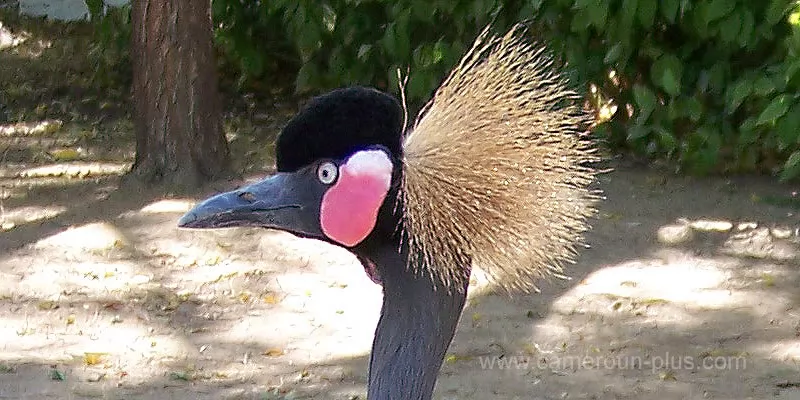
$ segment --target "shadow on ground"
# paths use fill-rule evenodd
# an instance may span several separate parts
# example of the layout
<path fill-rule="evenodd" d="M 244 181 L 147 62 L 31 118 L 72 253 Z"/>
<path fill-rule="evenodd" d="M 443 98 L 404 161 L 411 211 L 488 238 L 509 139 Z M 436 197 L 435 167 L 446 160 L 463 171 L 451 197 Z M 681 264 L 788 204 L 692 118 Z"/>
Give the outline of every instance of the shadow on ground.
<path fill-rule="evenodd" d="M 363 398 L 369 346 L 380 303 L 380 290 L 369 281 L 351 255 L 336 247 L 271 231 L 235 229 L 211 233 L 175 230 L 175 220 L 192 202 L 175 199 L 152 202 L 127 198 L 125 210 L 111 217 L 97 217 L 9 252 L 1 261 L 0 393 L 6 398 L 300 398 L 333 399 Z M 608 197 L 589 237 L 592 246 L 568 272 L 572 280 L 545 283 L 540 294 L 506 298 L 477 280 L 438 383 L 437 399 L 591 398 L 595 399 L 796 398 L 799 383 L 797 362 L 800 319 L 797 313 L 797 222 L 793 209 L 768 204 L 759 199 L 791 195 L 791 188 L 760 179 L 733 180 L 674 178 L 648 172 L 621 170 L 601 178 Z"/>

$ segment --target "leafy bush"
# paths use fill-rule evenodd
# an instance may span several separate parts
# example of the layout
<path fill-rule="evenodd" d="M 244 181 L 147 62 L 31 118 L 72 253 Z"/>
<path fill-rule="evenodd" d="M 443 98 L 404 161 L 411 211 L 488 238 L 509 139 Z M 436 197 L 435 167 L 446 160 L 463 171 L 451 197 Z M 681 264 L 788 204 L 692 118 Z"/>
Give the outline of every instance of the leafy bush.
<path fill-rule="evenodd" d="M 796 0 L 772 0 L 760 3 L 747 0 L 599 0 L 510 1 L 482 0 L 402 0 L 397 2 L 344 0 L 331 0 L 326 2 L 277 0 L 251 3 L 249 11 L 260 18 L 261 28 L 227 25 L 218 32 L 233 53 L 243 55 L 242 63 L 259 66 L 244 71 L 256 77 L 277 53 L 285 60 L 292 59 L 299 68 L 295 81 L 298 92 L 361 83 L 397 91 L 396 69 L 411 71 L 406 93 L 413 105 L 418 105 L 428 97 L 475 36 L 490 21 L 499 32 L 517 21 L 530 20 L 537 38 L 545 40 L 568 67 L 574 83 L 594 87 L 593 105 L 606 121 L 595 129 L 615 149 L 674 161 L 689 173 L 779 171 L 784 179 L 800 176 L 800 101 L 796 98 L 800 84 L 799 32 L 800 14 Z M 214 0 L 216 18 L 233 7 L 243 7 L 238 0 Z M 268 26 L 278 31 L 268 35 L 252 34 Z M 283 51 L 275 53 L 266 47 L 279 44 Z"/>
<path fill-rule="evenodd" d="M 539 11 L 537 20 L 582 80 L 597 83 L 602 95 L 611 98 L 618 107 L 617 113 L 597 130 L 617 148 L 627 148 L 641 154 L 672 159 L 691 173 L 770 171 L 780 170 L 784 179 L 800 175 L 800 105 L 797 94 L 800 88 L 800 9 L 794 0 L 773 0 L 762 2 L 743 0 L 561 0 L 549 3 Z"/>
<path fill-rule="evenodd" d="M 603 122 L 594 129 L 614 149 L 672 161 L 684 171 L 695 173 L 726 172 L 780 172 L 782 179 L 800 177 L 800 7 L 797 0 L 768 0 L 760 3 L 747 0 L 456 0 L 386 0 L 268 1 L 212 0 L 216 42 L 222 54 L 222 69 L 237 71 L 239 87 L 262 86 L 293 80 L 297 92 L 307 92 L 354 84 L 367 84 L 397 92 L 397 70 L 411 72 L 406 91 L 413 110 L 426 100 L 484 26 L 492 22 L 495 31 L 503 31 L 517 21 L 530 21 L 534 36 L 549 45 L 581 91 L 590 89 L 587 99 Z M 103 45 L 114 47 L 120 43 L 115 39 Z M 110 34 L 119 39 L 125 31 Z"/>
<path fill-rule="evenodd" d="M 94 84 L 100 87 L 109 87 L 122 83 L 128 85 L 131 81 L 132 70 L 130 59 L 131 24 L 130 5 L 115 7 L 110 7 L 102 0 L 84 0 L 90 12 L 90 22 L 93 27 L 93 44 L 89 47 L 88 57 L 95 65 L 93 80 Z"/>
<path fill-rule="evenodd" d="M 225 79 L 233 75 L 238 76 L 236 88 L 241 89 L 247 86 L 257 86 L 262 82 L 272 83 L 282 81 L 287 72 L 292 80 L 300 65 L 300 61 L 284 32 L 283 14 L 267 10 L 269 2 L 220 0 L 213 0 L 212 5 L 212 12 L 215 29 L 215 43 L 221 54 L 219 61 L 221 70 L 226 73 L 221 76 Z"/>
<path fill-rule="evenodd" d="M 242 72 L 252 78 L 263 78 L 283 66 L 296 67 L 295 84 L 298 93 L 353 84 L 370 84 L 381 88 L 397 91 L 397 69 L 411 72 L 407 90 L 408 98 L 418 104 L 428 97 L 454 63 L 458 60 L 477 33 L 494 17 L 500 25 L 509 25 L 519 14 L 522 2 L 502 2 L 494 0 L 453 1 L 447 0 L 409 0 L 396 2 L 382 1 L 335 0 L 323 2 L 312 0 L 275 0 L 267 2 L 244 2 L 229 0 L 214 0 L 213 9 L 218 41 L 227 52 L 239 60 Z"/>

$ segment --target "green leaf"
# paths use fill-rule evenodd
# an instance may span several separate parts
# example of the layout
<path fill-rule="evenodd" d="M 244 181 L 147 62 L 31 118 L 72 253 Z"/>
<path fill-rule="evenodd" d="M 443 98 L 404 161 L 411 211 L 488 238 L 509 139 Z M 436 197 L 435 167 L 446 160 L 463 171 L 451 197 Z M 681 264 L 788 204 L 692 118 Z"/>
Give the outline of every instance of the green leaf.
<path fill-rule="evenodd" d="M 685 118 L 693 122 L 699 122 L 703 116 L 703 106 L 699 100 L 696 97 L 682 96 L 671 100 L 668 104 L 668 115 L 671 120 Z"/>
<path fill-rule="evenodd" d="M 357 58 L 362 61 L 366 61 L 368 58 L 369 54 L 372 49 L 372 45 L 368 44 L 362 44 L 359 48 L 358 52 L 357 53 Z"/>
<path fill-rule="evenodd" d="M 411 9 L 412 13 L 411 17 L 415 20 L 426 23 L 432 23 L 435 21 L 436 13 L 430 11 L 430 2 L 426 0 L 415 0 L 409 3 L 407 7 Z M 401 1 L 396 4 L 403 4 Z"/>
<path fill-rule="evenodd" d="M 734 43 L 738 39 L 740 31 L 742 17 L 740 13 L 733 13 L 726 18 L 720 25 L 719 35 L 722 40 L 727 43 Z"/>
<path fill-rule="evenodd" d="M 753 89 L 752 82 L 748 79 L 744 78 L 737 82 L 729 88 L 725 95 L 725 100 L 726 110 L 728 114 L 734 113 L 742 103 L 746 97 L 750 95 Z"/>
<path fill-rule="evenodd" d="M 654 20 L 656 14 L 658 1 L 656 0 L 639 0 L 638 9 L 638 18 L 641 25 L 647 28 L 651 28 L 653 24 Z"/>
<path fill-rule="evenodd" d="M 312 89 L 316 86 L 315 84 L 319 78 L 319 70 L 316 64 L 312 62 L 308 62 L 303 65 L 298 72 L 295 81 L 295 88 L 296 92 L 301 93 Z"/>
<path fill-rule="evenodd" d="M 665 54 L 658 58 L 651 68 L 651 72 L 653 81 L 666 92 L 673 96 L 677 96 L 681 91 L 682 65 L 679 59 L 674 54 Z"/>
<path fill-rule="evenodd" d="M 648 88 L 646 86 L 637 84 L 633 88 L 633 94 L 635 103 L 638 105 L 639 110 L 637 120 L 639 125 L 642 125 L 648 119 L 655 108 L 657 103 L 657 98 L 653 92 Z"/>
<path fill-rule="evenodd" d="M 758 126 L 775 124 L 776 120 L 784 115 L 788 110 L 791 104 L 791 100 L 790 96 L 785 94 L 777 97 L 762 111 L 757 120 L 757 124 Z"/>
<path fill-rule="evenodd" d="M 691 26 L 694 28 L 699 39 L 704 40 L 708 38 L 709 34 L 710 27 L 705 17 L 706 14 L 704 10 L 705 4 L 703 3 L 699 3 L 701 4 L 697 13 L 690 14 L 691 18 Z"/>
<path fill-rule="evenodd" d="M 784 16 L 789 10 L 789 1 L 785 0 L 771 0 L 769 6 L 766 11 L 765 16 L 765 21 L 770 25 L 774 25 L 778 23 Z"/>
<path fill-rule="evenodd" d="M 662 0 L 660 9 L 661 13 L 668 22 L 673 23 L 676 21 L 677 15 L 679 8 L 679 0 Z"/>
<path fill-rule="evenodd" d="M 410 16 L 411 12 L 410 10 L 404 10 L 397 19 L 396 30 L 395 43 L 398 53 L 402 59 L 406 59 L 411 55 L 412 49 L 412 44 L 410 32 L 411 18 Z"/>
<path fill-rule="evenodd" d="M 212 15 L 215 22 L 220 18 L 224 17 L 226 12 L 228 8 L 228 1 L 224 0 L 212 0 Z M 87 0 L 87 4 L 88 6 L 89 0 Z"/>
<path fill-rule="evenodd" d="M 178 372 L 171 372 L 170 375 L 169 375 L 171 379 L 175 380 L 186 381 L 190 381 L 191 379 L 190 373 L 186 371 L 180 371 Z"/>
<path fill-rule="evenodd" d="M 382 46 L 386 51 L 388 56 L 393 59 L 401 58 L 397 47 L 396 33 L 395 24 L 396 23 L 392 22 L 387 25 L 384 34 L 381 40 Z"/>
<path fill-rule="evenodd" d="M 800 59 L 795 60 L 787 67 L 785 75 L 785 82 L 788 84 L 796 79 L 797 76 L 800 71 Z"/>
<path fill-rule="evenodd" d="M 632 26 L 637 14 L 637 10 L 639 1 L 637 0 L 622 0 L 622 6 L 620 12 L 621 23 L 628 26 Z M 641 0 L 646 1 L 648 0 Z"/>
<path fill-rule="evenodd" d="M 660 145 L 668 152 L 674 152 L 678 147 L 678 142 L 676 138 L 672 132 L 661 126 L 657 126 L 655 129 Z"/>
<path fill-rule="evenodd" d="M 755 20 L 753 15 L 751 11 L 746 9 L 742 12 L 741 21 L 739 36 L 739 45 L 745 47 L 752 44 L 751 42 L 754 34 L 755 24 Z"/>
<path fill-rule="evenodd" d="M 689 119 L 694 122 L 698 122 L 703 115 L 703 107 L 699 100 L 695 97 L 687 97 L 684 102 L 684 108 Z"/>
<path fill-rule="evenodd" d="M 253 76 L 257 76 L 261 74 L 264 68 L 264 55 L 260 53 L 254 48 L 250 48 L 242 52 L 242 65 L 244 69 L 249 75 Z"/>
<path fill-rule="evenodd" d="M 55 368 L 52 368 L 50 372 L 50 379 L 56 381 L 62 381 L 66 380 L 66 376 L 65 373 Z"/>
<path fill-rule="evenodd" d="M 85 0 L 84 2 L 88 9 L 91 20 L 101 19 L 103 16 L 104 0 Z"/>
<path fill-rule="evenodd" d="M 728 73 L 730 66 L 727 62 L 718 62 L 708 70 L 708 87 L 713 94 L 718 95 L 722 95 L 727 87 L 730 85 Z"/>
<path fill-rule="evenodd" d="M 789 180 L 800 176 L 800 150 L 793 152 L 784 164 L 783 169 L 780 174 L 780 179 L 783 181 Z"/>
<path fill-rule="evenodd" d="M 417 71 L 417 73 L 409 76 L 407 88 L 409 97 L 414 98 L 425 98 L 428 94 L 429 89 L 427 86 L 427 82 L 425 74 L 430 72 L 424 71 Z"/>
<path fill-rule="evenodd" d="M 712 0 L 705 4 L 705 19 L 706 23 L 710 23 L 727 15 L 732 12 L 736 4 L 735 0 Z"/>
<path fill-rule="evenodd" d="M 633 39 L 633 33 L 632 23 L 628 23 L 622 22 L 618 23 L 610 22 L 608 26 L 615 31 L 607 36 L 616 38 L 616 44 L 620 45 L 620 53 L 615 61 L 623 65 L 627 63 L 630 56 L 630 51 L 635 50 L 632 45 Z"/>
<path fill-rule="evenodd" d="M 737 140 L 737 144 L 740 148 L 745 147 L 750 147 L 760 139 L 762 129 L 759 129 L 753 124 L 746 123 L 741 125 L 738 134 Z M 751 120 L 754 122 L 756 120 Z"/>
<path fill-rule="evenodd" d="M 765 76 L 760 76 L 754 81 L 753 86 L 753 93 L 759 96 L 767 96 L 775 92 L 776 88 L 775 82 L 769 77 Z"/>
<path fill-rule="evenodd" d="M 708 125 L 704 125 L 697 129 L 690 137 L 692 152 L 689 159 L 689 168 L 692 173 L 701 174 L 705 174 L 714 169 L 718 162 L 721 146 L 721 136 L 718 129 Z"/>
<path fill-rule="evenodd" d="M 611 65 L 619 59 L 623 49 L 622 43 L 617 43 L 610 47 L 605 56 L 603 60 L 605 65 Z"/>
<path fill-rule="evenodd" d="M 590 22 L 597 30 L 601 32 L 604 30 L 608 13 L 608 1 L 598 1 L 593 8 L 590 10 L 589 15 Z"/>
<path fill-rule="evenodd" d="M 757 128 L 757 121 L 755 117 L 750 117 L 745 120 L 740 124 L 739 129 L 740 132 L 747 131 L 755 131 Z"/>
<path fill-rule="evenodd" d="M 309 20 L 301 29 L 302 33 L 296 38 L 295 43 L 301 56 L 303 61 L 309 61 L 317 50 L 321 47 L 321 36 L 320 27 Z"/>
<path fill-rule="evenodd" d="M 778 120 L 775 129 L 778 141 L 778 148 L 782 151 L 797 145 L 800 141 L 800 104 L 796 104 L 790 108 L 792 109 Z"/>
<path fill-rule="evenodd" d="M 570 28 L 571 33 L 578 33 L 586 31 L 589 27 L 591 23 L 591 15 L 592 11 L 590 11 L 583 9 L 585 10 L 578 10 L 573 16 Z"/>
<path fill-rule="evenodd" d="M 439 64 L 445 59 L 445 55 L 449 52 L 449 48 L 447 44 L 442 40 L 438 40 L 435 44 L 433 48 L 433 64 Z"/>
<path fill-rule="evenodd" d="M 656 60 L 662 56 L 666 52 L 662 48 L 656 45 L 650 41 L 646 41 L 648 42 L 643 43 L 638 50 L 639 56 L 643 56 L 652 60 Z"/>
<path fill-rule="evenodd" d="M 628 129 L 628 134 L 627 132 L 626 140 L 630 143 L 637 141 L 649 135 L 651 131 L 651 127 L 647 126 L 638 125 L 634 125 Z"/>

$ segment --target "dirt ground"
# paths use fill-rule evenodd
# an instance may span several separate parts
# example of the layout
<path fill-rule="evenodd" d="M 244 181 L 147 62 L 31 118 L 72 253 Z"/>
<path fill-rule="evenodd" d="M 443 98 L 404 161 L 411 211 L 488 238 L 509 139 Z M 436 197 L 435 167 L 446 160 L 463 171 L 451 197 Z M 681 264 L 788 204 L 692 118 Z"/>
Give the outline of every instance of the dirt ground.
<path fill-rule="evenodd" d="M 242 182 L 220 182 L 190 196 L 118 189 L 119 177 L 131 163 L 131 126 L 124 107 L 83 86 L 80 66 L 56 63 L 75 50 L 57 43 L 58 29 L 24 25 L 6 26 L 21 41 L 0 50 L 0 118 L 0 399 L 364 399 L 368 354 L 381 300 L 381 288 L 372 283 L 351 255 L 340 248 L 278 232 L 244 229 L 203 232 L 177 230 L 176 220 L 196 199 Z M 600 178 L 607 198 L 588 238 L 591 245 L 567 271 L 572 280 L 545 282 L 539 295 L 500 296 L 477 275 L 460 325 L 441 372 L 435 399 L 800 399 L 799 220 L 794 186 L 779 184 L 767 177 L 723 178 L 682 178 L 615 160 L 616 171 Z M 271 138 L 295 105 L 273 101 L 263 109 L 232 106 L 225 123 L 242 176 L 252 180 L 269 172 Z"/>

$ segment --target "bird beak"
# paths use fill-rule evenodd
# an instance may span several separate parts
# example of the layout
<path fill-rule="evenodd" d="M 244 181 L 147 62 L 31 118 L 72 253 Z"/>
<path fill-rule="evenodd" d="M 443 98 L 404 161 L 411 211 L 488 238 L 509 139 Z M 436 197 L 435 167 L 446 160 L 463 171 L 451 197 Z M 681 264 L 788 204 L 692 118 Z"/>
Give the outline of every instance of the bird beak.
<path fill-rule="evenodd" d="M 314 181 L 315 177 L 302 170 L 294 173 L 280 173 L 256 183 L 233 191 L 219 194 L 202 201 L 180 219 L 178 224 L 180 228 L 209 229 L 231 227 L 258 227 L 280 229 L 305 236 L 322 237 L 319 219 L 320 205 L 324 191 Z"/>

